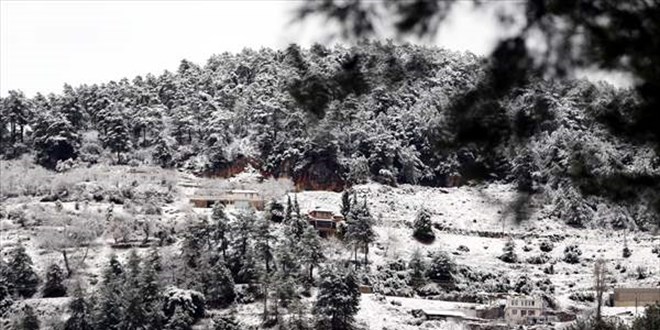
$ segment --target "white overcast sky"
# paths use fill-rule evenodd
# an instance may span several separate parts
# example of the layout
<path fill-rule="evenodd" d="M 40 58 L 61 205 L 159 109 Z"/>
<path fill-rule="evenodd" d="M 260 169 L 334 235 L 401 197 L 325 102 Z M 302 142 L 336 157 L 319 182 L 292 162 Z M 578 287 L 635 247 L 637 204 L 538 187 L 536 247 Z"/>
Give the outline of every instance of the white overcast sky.
<path fill-rule="evenodd" d="M 323 41 L 326 34 L 323 24 L 289 24 L 292 17 L 290 11 L 296 4 L 296 0 L 280 1 L 275 0 L 213 1 L 136 1 L 120 0 L 108 1 L 68 1 L 0 0 L 0 95 L 5 96 L 8 90 L 20 89 L 30 96 L 37 92 L 60 92 L 65 82 L 75 86 L 85 83 L 99 83 L 149 73 L 159 74 L 166 70 L 175 70 L 183 58 L 202 64 L 213 54 L 226 51 L 237 52 L 245 48 L 275 47 L 282 48 L 294 41 L 306 46 L 315 41 Z M 467 50 L 484 55 L 488 53 L 500 34 L 493 12 L 473 11 L 469 2 L 461 2 L 442 27 L 434 44 L 454 50 Z"/>

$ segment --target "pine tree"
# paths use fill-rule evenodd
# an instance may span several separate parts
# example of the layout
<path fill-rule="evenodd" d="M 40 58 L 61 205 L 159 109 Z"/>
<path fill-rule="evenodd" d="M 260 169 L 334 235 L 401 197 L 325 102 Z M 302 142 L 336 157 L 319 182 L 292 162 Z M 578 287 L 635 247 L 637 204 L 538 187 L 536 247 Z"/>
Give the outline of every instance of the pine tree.
<path fill-rule="evenodd" d="M 174 151 L 172 146 L 174 143 L 169 137 L 163 134 L 159 134 L 155 141 L 155 147 L 152 156 L 154 163 L 164 168 L 170 168 L 173 164 L 173 155 Z"/>
<path fill-rule="evenodd" d="M 27 125 L 31 106 L 29 102 L 21 91 L 12 90 L 8 92 L 8 96 L 3 101 L 3 106 L 4 110 L 3 117 L 6 117 L 10 127 L 10 140 L 12 144 L 17 140 L 15 136 L 19 135 L 20 142 L 23 142 L 24 134 L 24 126 Z"/>
<path fill-rule="evenodd" d="M 260 261 L 264 263 L 266 273 L 271 273 L 271 265 L 273 257 L 273 246 L 276 242 L 276 238 L 271 230 L 270 221 L 264 220 L 259 220 L 259 222 L 257 225 L 255 239 L 255 251 Z"/>
<path fill-rule="evenodd" d="M 211 307 L 216 308 L 223 308 L 233 304 L 236 297 L 235 287 L 233 278 L 223 259 L 213 253 L 208 253 L 205 258 L 206 262 L 204 266 L 201 270 L 199 282 L 201 286 L 201 290 L 205 295 L 207 304 Z"/>
<path fill-rule="evenodd" d="M 85 299 L 83 289 L 78 286 L 74 292 L 74 297 L 69 306 L 70 312 L 70 316 L 65 323 L 64 330 L 92 330 L 94 329 L 91 321 L 90 310 L 88 303 Z"/>
<path fill-rule="evenodd" d="M 274 281 L 274 293 L 276 300 L 275 308 L 276 314 L 278 311 L 278 306 L 282 306 L 288 308 L 293 301 L 297 301 L 299 298 L 298 292 L 299 284 L 296 278 L 293 273 L 288 272 L 278 269 L 274 276 L 273 275 Z"/>
<path fill-rule="evenodd" d="M 318 317 L 316 325 L 316 329 L 324 329 L 339 330 L 350 329 L 355 316 L 359 309 L 360 294 L 358 284 L 354 274 L 346 269 L 334 267 L 329 267 L 322 270 L 320 277 L 321 281 L 313 313 Z"/>
<path fill-rule="evenodd" d="M 349 215 L 351 210 L 351 201 L 350 194 L 348 190 L 344 190 L 341 197 L 341 208 L 340 212 L 346 219 Z"/>
<path fill-rule="evenodd" d="M 18 326 L 16 330 L 40 330 L 40 322 L 38 318 L 34 312 L 34 310 L 31 306 L 26 304 L 22 310 L 22 316 L 19 322 Z"/>
<path fill-rule="evenodd" d="M 96 329 L 119 330 L 123 317 L 122 305 L 123 281 L 123 270 L 121 264 L 113 253 L 107 266 L 103 269 L 102 280 L 99 290 L 97 302 L 94 313 L 94 324 Z"/>
<path fill-rule="evenodd" d="M 649 305 L 646 309 L 644 315 L 635 319 L 632 325 L 632 330 L 651 330 L 660 329 L 660 304 L 656 303 L 655 305 Z"/>
<path fill-rule="evenodd" d="M 413 237 L 422 242 L 432 242 L 435 238 L 432 228 L 431 218 L 429 212 L 426 208 L 422 207 L 418 212 L 416 216 L 415 220 L 413 224 Z"/>
<path fill-rule="evenodd" d="M 108 148 L 113 152 L 116 153 L 117 159 L 117 163 L 122 163 L 121 153 L 130 151 L 132 148 L 132 144 L 129 129 L 126 122 L 121 113 L 122 107 L 116 107 L 114 110 L 120 112 L 114 114 L 105 120 L 105 126 L 106 130 L 102 137 L 103 145 Z"/>
<path fill-rule="evenodd" d="M 142 283 L 141 278 L 141 260 L 135 249 L 130 251 L 127 263 L 123 288 L 122 289 L 122 310 L 124 316 L 120 325 L 120 329 L 140 329 L 148 324 L 146 317 L 147 312 L 143 296 L 143 291 L 140 287 Z"/>
<path fill-rule="evenodd" d="M 21 297 L 28 298 L 32 297 L 37 290 L 40 280 L 33 268 L 33 263 L 24 246 L 20 245 L 10 253 L 9 260 L 7 265 L 9 269 L 9 283 L 12 283 L 15 293 Z"/>
<path fill-rule="evenodd" d="M 297 197 L 297 193 L 295 196 L 294 194 L 294 199 L 292 213 L 296 215 L 299 218 L 301 218 L 301 213 L 300 206 Z"/>
<path fill-rule="evenodd" d="M 293 212 L 293 207 L 290 195 L 287 195 L 287 203 L 285 212 L 284 223 L 289 223 L 289 222 L 291 219 Z"/>
<path fill-rule="evenodd" d="M 505 244 L 504 248 L 503 249 L 503 254 L 498 257 L 501 260 L 508 263 L 516 263 L 518 260 L 517 254 L 515 252 L 515 243 L 513 239 L 509 239 Z"/>
<path fill-rule="evenodd" d="M 368 208 L 366 198 L 362 204 L 357 203 L 352 206 L 350 215 L 347 219 L 347 227 L 345 237 L 354 247 L 355 258 L 357 264 L 357 249 L 362 248 L 364 252 L 364 263 L 367 264 L 368 260 L 367 258 L 369 250 L 369 245 L 374 242 L 376 238 L 376 234 L 373 228 L 373 219 Z"/>
<path fill-rule="evenodd" d="M 446 252 L 442 251 L 437 251 L 432 254 L 430 263 L 427 272 L 427 277 L 432 280 L 438 282 L 450 282 L 454 280 L 454 275 L 456 270 L 456 266 L 454 262 L 450 256 Z"/>
<path fill-rule="evenodd" d="M 632 251 L 629 247 L 627 241 L 627 236 L 625 232 L 624 233 L 624 246 L 622 252 L 622 254 L 624 258 L 628 258 L 632 255 Z"/>
<path fill-rule="evenodd" d="M 267 212 L 267 220 L 270 221 L 277 223 L 281 223 L 284 219 L 285 215 L 284 210 L 284 206 L 275 199 L 274 198 L 269 202 Z"/>
<path fill-rule="evenodd" d="M 237 283 L 246 283 L 254 278 L 255 270 L 255 257 L 251 242 L 254 237 L 256 223 L 256 217 L 253 211 L 239 213 L 231 227 L 231 234 L 232 240 L 230 244 L 231 253 L 228 259 L 230 268 Z"/>
<path fill-rule="evenodd" d="M 5 261 L 0 257 L 0 318 L 7 312 L 14 302 L 12 298 L 12 293 L 14 289 L 14 285 L 11 281 L 11 273 L 9 267 Z"/>
<path fill-rule="evenodd" d="M 325 260 L 325 256 L 323 253 L 323 248 L 318 234 L 315 229 L 310 226 L 306 226 L 305 230 L 302 236 L 301 243 L 301 262 L 307 265 L 308 275 L 308 280 L 311 282 L 313 279 L 313 272 L 314 268 L 319 266 L 322 261 Z"/>
<path fill-rule="evenodd" d="M 43 297 L 47 298 L 54 297 L 62 297 L 66 295 L 66 288 L 62 283 L 64 279 L 64 274 L 61 268 L 56 264 L 52 264 L 48 266 L 46 276 L 46 282 L 44 286 L 42 291 Z"/>
<path fill-rule="evenodd" d="M 426 281 L 426 277 L 427 267 L 421 252 L 418 248 L 413 253 L 410 260 L 409 265 L 411 280 L 411 284 L 413 288 L 417 288 L 423 286 Z"/>
<path fill-rule="evenodd" d="M 300 260 L 299 256 L 302 254 L 301 249 L 301 244 L 294 236 L 289 234 L 285 232 L 285 237 L 276 246 L 276 255 L 278 270 L 292 274 L 297 273 L 300 268 Z"/>
<path fill-rule="evenodd" d="M 190 315 L 177 306 L 174 311 L 173 315 L 170 318 L 165 327 L 166 330 L 191 330 L 192 328 L 193 320 Z"/>
<path fill-rule="evenodd" d="M 230 229 L 229 220 L 224 210 L 224 205 L 220 203 L 215 203 L 213 206 L 211 217 L 213 229 L 213 237 L 216 241 L 222 253 L 224 260 L 227 260 L 227 255 L 226 251 L 229 244 L 228 236 Z"/>
<path fill-rule="evenodd" d="M 80 144 L 80 138 L 75 129 L 62 114 L 45 112 L 39 115 L 39 117 L 35 122 L 33 137 L 34 138 L 33 145 L 36 152 L 36 161 L 40 164 L 51 169 L 55 167 L 58 161 L 75 158 Z"/>
<path fill-rule="evenodd" d="M 163 311 L 163 306 L 162 285 L 159 276 L 158 271 L 161 267 L 160 262 L 160 257 L 158 254 L 158 250 L 154 249 L 148 259 L 144 261 L 140 274 L 139 293 L 147 327 L 153 329 L 160 329 L 164 326 L 165 317 Z"/>

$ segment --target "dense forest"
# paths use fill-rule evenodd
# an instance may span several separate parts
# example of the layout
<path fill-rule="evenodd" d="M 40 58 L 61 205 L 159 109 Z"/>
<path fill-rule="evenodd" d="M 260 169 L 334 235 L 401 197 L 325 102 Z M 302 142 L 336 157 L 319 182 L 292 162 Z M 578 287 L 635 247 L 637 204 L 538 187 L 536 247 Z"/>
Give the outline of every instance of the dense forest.
<path fill-rule="evenodd" d="M 251 164 L 267 176 L 292 178 L 299 189 L 338 189 L 372 180 L 391 185 L 414 184 L 433 186 L 455 186 L 495 181 L 511 183 L 517 187 L 520 197 L 514 208 L 522 222 L 530 218 L 524 210 L 530 205 L 543 206 L 541 217 L 556 217 L 573 226 L 605 226 L 620 229 L 652 230 L 660 224 L 660 161 L 656 142 L 636 132 L 639 98 L 634 91 L 580 80 L 533 80 L 501 98 L 484 98 L 491 93 L 496 96 L 498 85 L 482 79 L 491 68 L 488 60 L 474 55 L 435 48 L 368 41 L 352 47 L 314 45 L 308 50 L 293 44 L 283 50 L 263 49 L 213 55 L 203 67 L 183 59 L 177 71 L 93 85 L 65 86 L 62 94 L 27 98 L 19 91 L 11 91 L 1 102 L 0 130 L 2 157 L 9 160 L 26 154 L 45 167 L 58 171 L 96 163 L 157 164 L 208 176 L 228 176 Z"/>

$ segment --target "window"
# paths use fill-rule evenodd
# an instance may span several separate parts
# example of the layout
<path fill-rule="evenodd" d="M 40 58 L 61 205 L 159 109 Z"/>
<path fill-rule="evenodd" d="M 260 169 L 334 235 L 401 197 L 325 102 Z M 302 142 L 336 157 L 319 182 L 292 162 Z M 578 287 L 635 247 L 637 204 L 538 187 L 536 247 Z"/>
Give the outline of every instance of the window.
<path fill-rule="evenodd" d="M 512 310 L 512 315 L 517 315 L 517 310 L 515 309 Z"/>
<path fill-rule="evenodd" d="M 526 315 L 526 311 L 525 310 L 521 310 L 521 316 L 525 316 Z"/>

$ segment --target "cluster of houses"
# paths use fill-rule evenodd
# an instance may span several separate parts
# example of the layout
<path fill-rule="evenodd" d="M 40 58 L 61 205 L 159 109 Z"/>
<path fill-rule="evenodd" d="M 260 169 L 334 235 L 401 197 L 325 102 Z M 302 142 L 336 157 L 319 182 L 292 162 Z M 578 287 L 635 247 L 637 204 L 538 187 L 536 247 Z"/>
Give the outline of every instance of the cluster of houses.
<path fill-rule="evenodd" d="M 507 324 L 528 325 L 558 322 L 559 318 L 548 308 L 546 303 L 541 297 L 529 296 L 512 296 L 507 298 L 503 308 L 497 308 L 498 312 L 493 313 L 492 310 L 477 310 L 474 315 L 469 316 L 463 312 L 452 310 L 441 311 L 427 310 L 421 310 L 420 314 L 431 320 L 438 319 L 460 321 L 474 321 L 488 319 L 504 319 Z M 196 195 L 190 197 L 190 201 L 194 206 L 200 208 L 211 208 L 216 202 L 227 206 L 243 209 L 253 208 L 257 210 L 263 210 L 265 206 L 265 200 L 258 191 L 250 190 L 229 190 L 211 195 Z M 660 302 L 660 288 L 614 288 L 609 298 L 609 305 L 615 307 L 642 307 Z M 309 211 L 306 215 L 307 221 L 318 230 L 321 236 L 334 236 L 340 223 L 344 221 L 343 216 L 336 214 L 332 211 L 318 208 Z M 362 293 L 371 293 L 371 290 L 365 291 L 361 289 Z"/>
<path fill-rule="evenodd" d="M 489 308 L 482 306 L 473 310 L 440 310 L 426 309 L 416 310 L 412 313 L 424 317 L 428 320 L 441 320 L 458 322 L 487 323 L 503 319 L 507 325 L 525 325 L 548 324 L 574 319 L 576 317 L 556 312 L 549 308 L 543 298 L 536 296 L 526 296 L 520 295 L 509 297 L 504 301 Z M 660 288 L 616 288 L 610 293 L 608 305 L 612 307 L 636 307 L 643 308 L 660 302 Z"/>
<path fill-rule="evenodd" d="M 195 207 L 200 208 L 210 208 L 216 203 L 220 203 L 226 206 L 233 207 L 240 209 L 247 209 L 251 208 L 262 211 L 265 207 L 265 201 L 262 195 L 258 191 L 252 190 L 227 190 L 216 193 L 207 195 L 194 195 L 189 198 L 190 203 Z M 321 236 L 334 236 L 340 223 L 344 221 L 344 217 L 333 212 L 334 211 L 317 208 L 309 211 L 306 215 L 307 220 L 314 228 L 318 230 Z"/>

